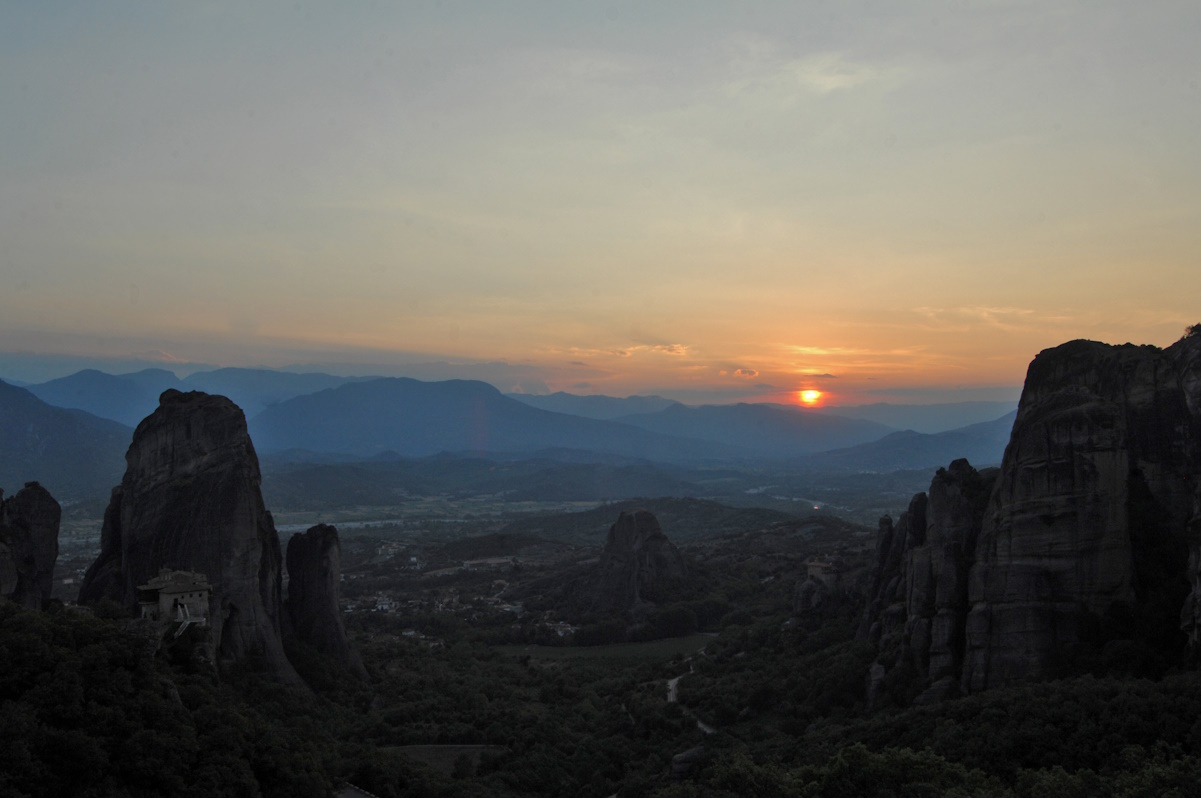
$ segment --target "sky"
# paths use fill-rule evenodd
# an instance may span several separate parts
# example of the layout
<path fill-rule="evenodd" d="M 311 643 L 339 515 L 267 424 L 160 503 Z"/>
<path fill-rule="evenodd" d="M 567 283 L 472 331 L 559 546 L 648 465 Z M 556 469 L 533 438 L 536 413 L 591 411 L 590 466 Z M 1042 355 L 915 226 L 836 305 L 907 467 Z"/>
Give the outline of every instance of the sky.
<path fill-rule="evenodd" d="M 0 3 L 0 378 L 37 382 L 87 365 L 260 366 L 486 379 L 506 391 L 663 395 L 688 401 L 786 401 L 802 389 L 821 390 L 830 404 L 1014 398 L 1036 352 L 1074 338 L 1169 345 L 1201 317 L 1201 3 L 1191 2 L 626 2 L 114 2 Z"/>

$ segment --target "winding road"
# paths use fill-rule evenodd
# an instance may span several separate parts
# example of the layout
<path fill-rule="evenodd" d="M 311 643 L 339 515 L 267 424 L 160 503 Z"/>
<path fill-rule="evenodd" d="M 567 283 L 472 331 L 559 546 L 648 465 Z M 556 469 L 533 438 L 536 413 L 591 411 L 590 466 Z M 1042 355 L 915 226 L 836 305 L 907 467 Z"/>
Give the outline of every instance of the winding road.
<path fill-rule="evenodd" d="M 678 703 L 678 683 L 682 677 L 693 672 L 691 664 L 688 673 L 682 674 L 667 681 L 667 703 Z M 691 718 L 696 721 L 697 727 L 706 734 L 714 734 L 718 730 L 706 724 L 687 708 L 681 705 L 681 709 L 686 716 Z"/>

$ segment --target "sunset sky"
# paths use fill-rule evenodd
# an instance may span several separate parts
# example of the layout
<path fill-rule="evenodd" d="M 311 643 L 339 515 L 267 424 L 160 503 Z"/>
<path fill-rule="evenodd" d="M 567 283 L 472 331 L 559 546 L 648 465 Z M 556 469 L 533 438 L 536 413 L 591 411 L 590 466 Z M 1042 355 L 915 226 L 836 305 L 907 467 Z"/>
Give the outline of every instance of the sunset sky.
<path fill-rule="evenodd" d="M 1170 345 L 1201 313 L 1201 2 L 473 2 L 8 3 L 0 4 L 0 378 L 33 381 L 69 372 L 82 363 L 115 364 L 305 365 L 331 371 L 487 378 L 503 390 L 662 394 L 689 401 L 780 400 L 814 388 L 834 403 L 1012 398 L 1037 351 L 1074 338 Z"/>

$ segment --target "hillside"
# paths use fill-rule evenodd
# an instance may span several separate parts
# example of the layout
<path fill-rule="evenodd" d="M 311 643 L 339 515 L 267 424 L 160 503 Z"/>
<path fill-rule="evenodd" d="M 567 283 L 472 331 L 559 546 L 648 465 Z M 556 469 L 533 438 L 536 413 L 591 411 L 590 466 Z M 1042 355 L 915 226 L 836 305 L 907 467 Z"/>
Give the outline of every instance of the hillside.
<path fill-rule="evenodd" d="M 157 407 L 159 395 L 168 388 L 180 388 L 180 382 L 173 373 L 162 369 L 149 369 L 129 374 L 113 375 L 93 369 L 86 369 L 67 376 L 29 387 L 29 391 L 46 403 L 57 407 L 79 409 L 101 418 L 113 420 L 132 428 Z"/>
<path fill-rule="evenodd" d="M 560 447 L 665 461 L 738 457 L 748 453 L 737 447 L 650 433 L 628 425 L 549 412 L 512 400 L 487 383 L 468 381 L 423 382 L 405 378 L 379 378 L 296 397 L 269 407 L 251 420 L 251 431 L 257 447 L 265 452 L 296 448 L 369 457 L 390 451 L 403 456 L 418 457 L 445 452 L 518 452 Z"/>
<path fill-rule="evenodd" d="M 125 468 L 124 455 L 132 435 L 130 427 L 80 411 L 51 407 L 28 391 L 0 381 L 0 475 L 0 487 L 11 493 L 28 481 L 39 481 L 61 502 L 106 495 L 118 483 Z"/>
<path fill-rule="evenodd" d="M 1000 463 L 1016 416 L 1016 410 L 996 420 L 972 425 L 959 429 L 933 434 L 928 434 L 907 430 L 890 434 L 876 441 L 851 447 L 818 453 L 800 460 L 799 464 L 830 471 L 872 471 L 883 472 L 909 469 L 936 468 L 957 459 L 964 458 L 981 467 Z"/>

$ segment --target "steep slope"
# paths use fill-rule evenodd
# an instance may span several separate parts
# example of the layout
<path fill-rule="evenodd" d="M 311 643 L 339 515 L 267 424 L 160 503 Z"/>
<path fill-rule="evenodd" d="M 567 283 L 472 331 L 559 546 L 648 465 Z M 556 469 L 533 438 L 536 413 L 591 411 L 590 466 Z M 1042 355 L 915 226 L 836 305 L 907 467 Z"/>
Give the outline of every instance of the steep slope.
<path fill-rule="evenodd" d="M 732 405 L 713 405 L 697 407 L 674 405 L 656 413 L 625 416 L 618 420 L 652 432 L 707 441 L 751 450 L 760 457 L 784 458 L 855 445 L 879 439 L 893 430 L 875 422 L 849 419 L 768 405 L 743 403 Z"/>
<path fill-rule="evenodd" d="M 29 481 L 37 481 L 64 501 L 106 495 L 123 471 L 122 455 L 128 443 L 131 430 L 116 422 L 96 417 L 81 411 L 52 407 L 26 390 L 0 382 L 0 486 L 17 486 Z"/>
<path fill-rule="evenodd" d="M 214 649 L 220 663 L 243 663 L 294 682 L 297 678 L 284 653 L 281 638 L 281 550 L 273 522 L 261 499 L 259 466 L 241 411 L 225 397 L 168 390 L 162 395 L 158 409 L 138 425 L 126 455 L 127 469 L 106 510 L 99 556 L 86 573 L 79 595 L 80 604 L 108 597 L 133 610 L 138 606 L 138 587 L 165 568 L 194 571 L 205 575 L 212 586 L 209 615 Z"/>
<path fill-rule="evenodd" d="M 685 460 L 739 455 L 745 452 L 733 447 L 652 434 L 627 425 L 548 412 L 509 399 L 487 383 L 457 380 L 430 383 L 404 378 L 380 378 L 294 398 L 266 409 L 250 422 L 254 436 L 264 450 L 305 449 L 370 456 L 389 451 L 406 456 L 423 456 L 444 452 L 519 452 L 561 447 L 661 460 Z"/>
<path fill-rule="evenodd" d="M 1021 680 L 1084 671 L 1156 674 L 1182 660 L 1187 642 L 1197 645 L 1201 625 L 1201 335 L 1189 335 L 1167 349 L 1075 341 L 1040 353 L 1030 366 L 1011 438 L 988 499 L 981 489 L 990 478 L 960 462 L 936 476 L 929 495 L 919 494 L 895 527 L 887 518 L 880 524 L 879 563 L 860 634 L 882 647 L 873 683 L 882 684 L 888 670 L 907 662 L 930 689 L 926 697 L 984 690 Z"/>
<path fill-rule="evenodd" d="M 972 574 L 971 613 L 967 621 L 964 684 L 971 691 L 1052 671 L 1064 648 L 1126 637 L 1174 656 L 1182 642 L 1175 634 L 1189 587 L 1186 572 L 1189 550 L 1201 529 L 1199 490 L 1201 479 L 1201 396 L 1185 390 L 1201 376 L 1201 336 L 1192 336 L 1165 350 L 1129 345 L 1115 347 L 1078 340 L 1040 354 L 1030 366 L 1014 430 L 987 513 Z M 1186 613 L 1186 627 L 1195 630 L 1198 619 Z"/>

